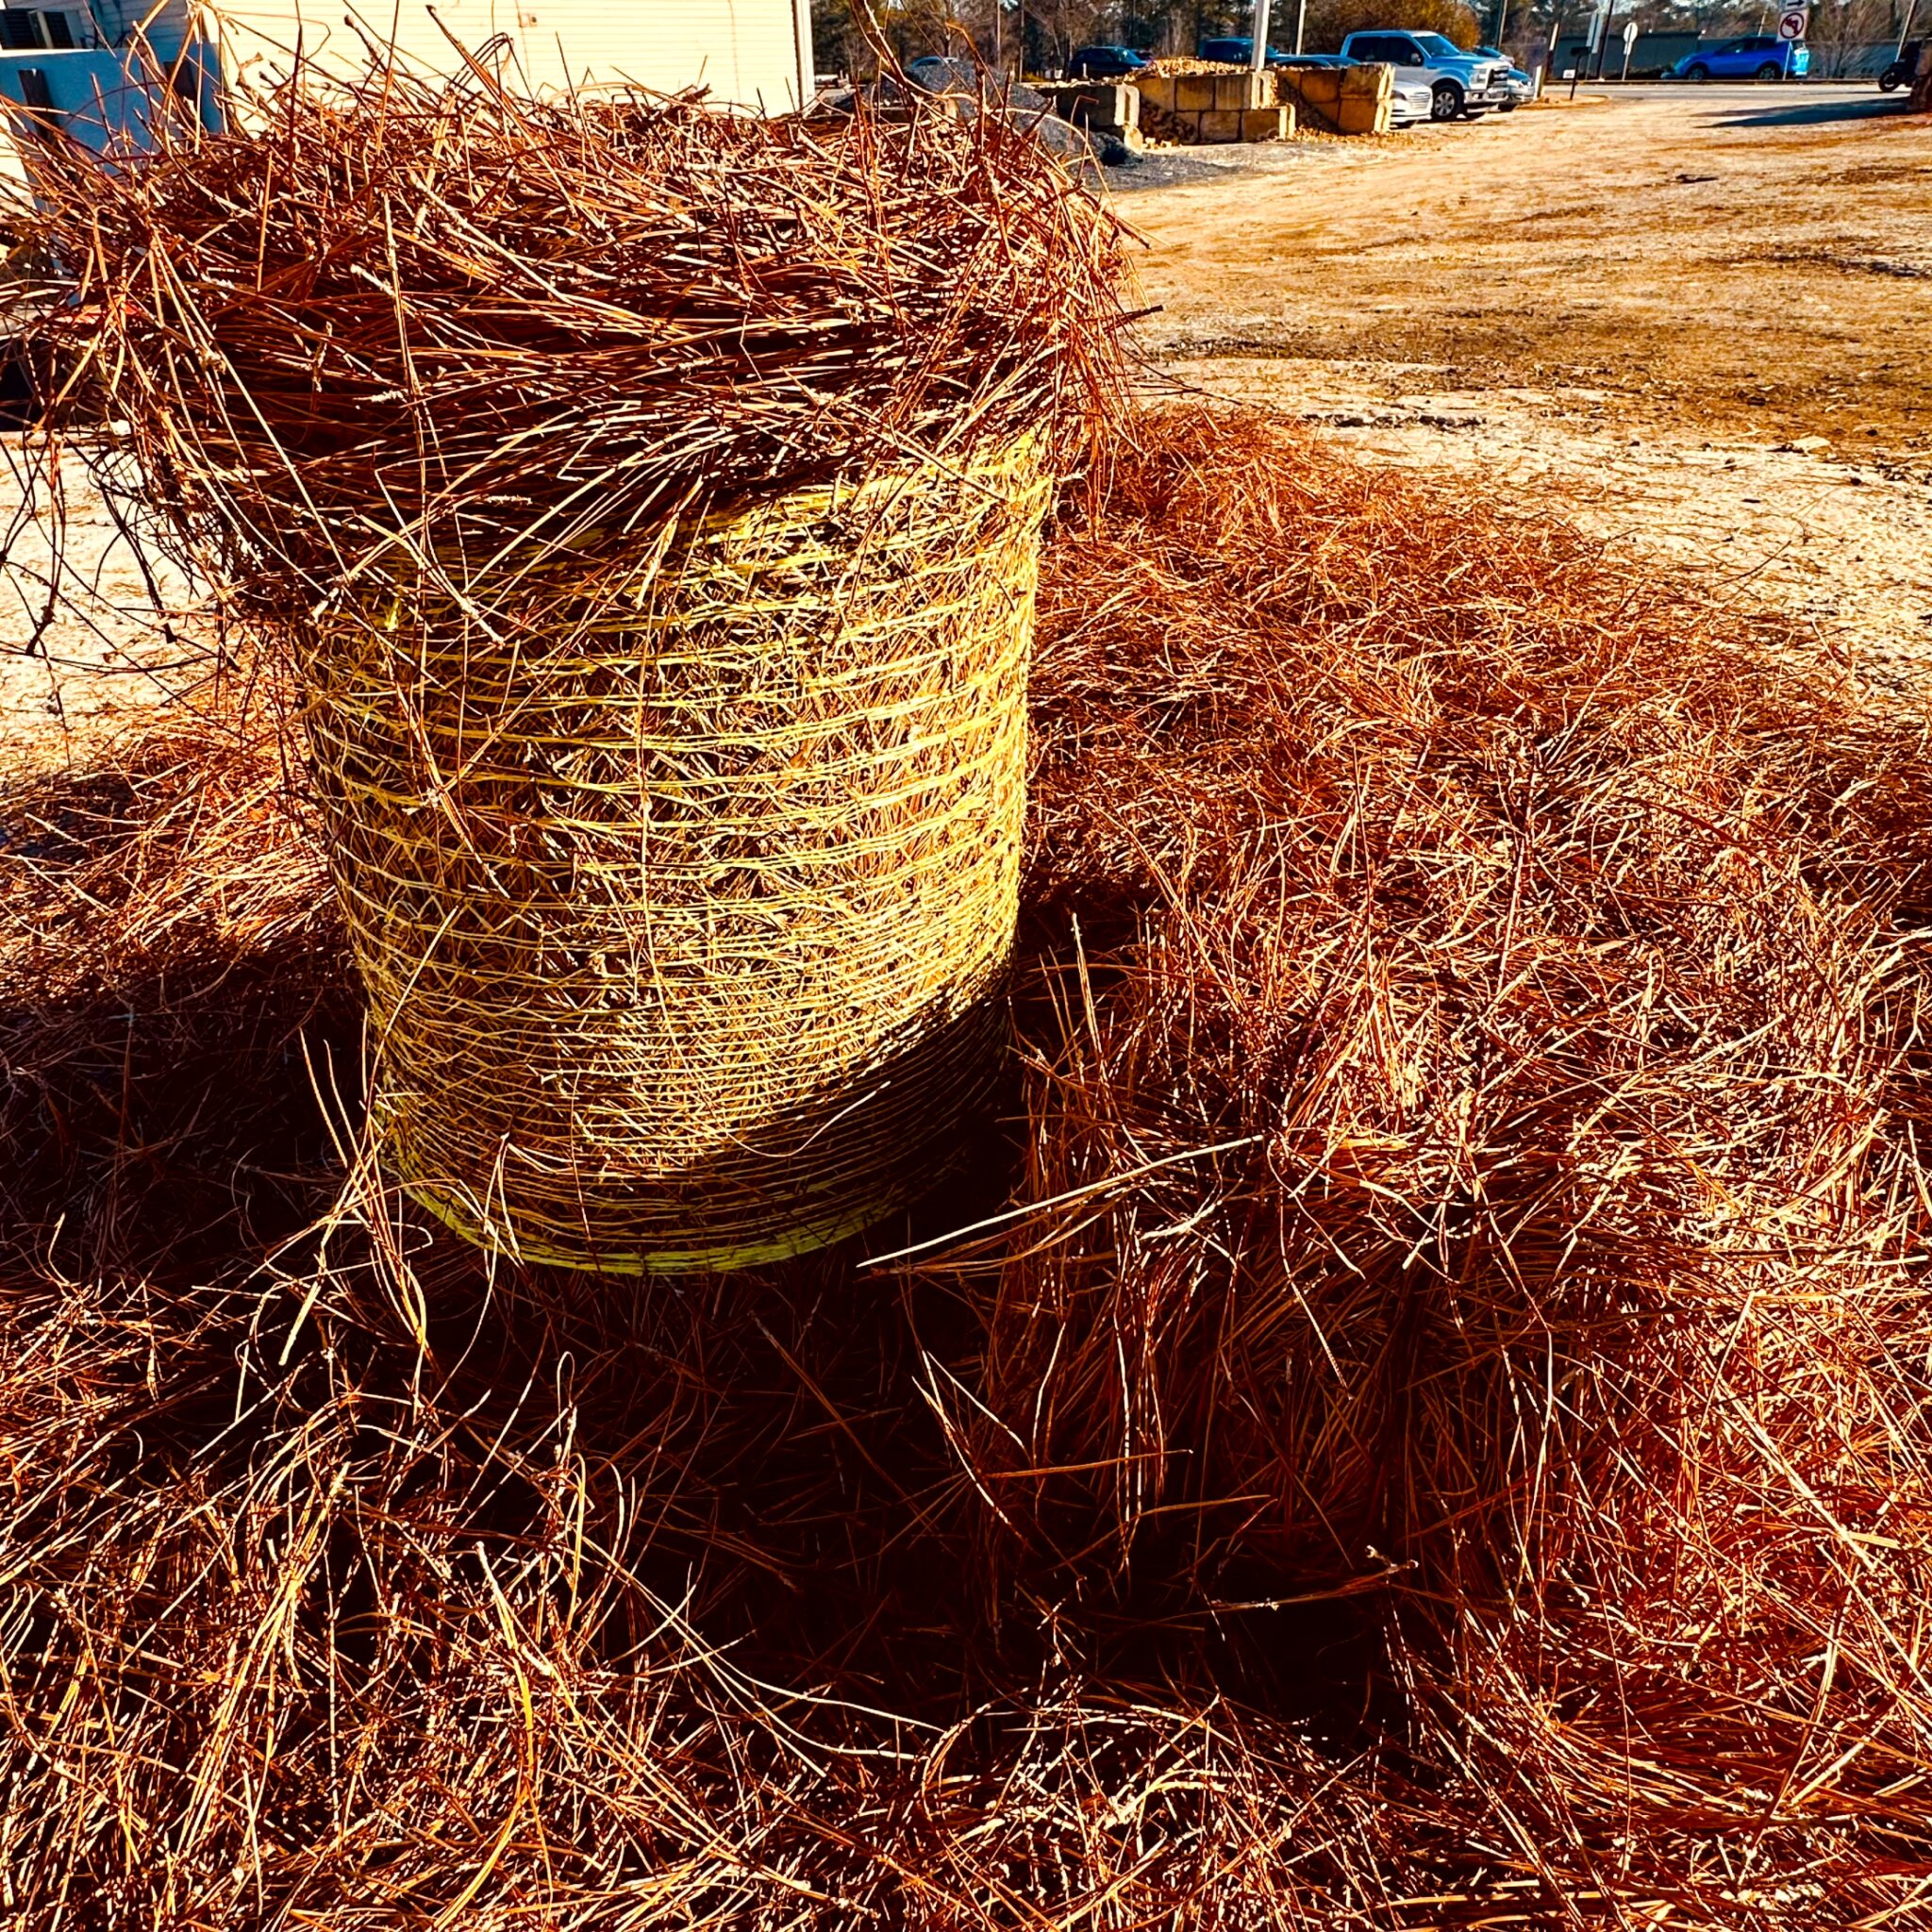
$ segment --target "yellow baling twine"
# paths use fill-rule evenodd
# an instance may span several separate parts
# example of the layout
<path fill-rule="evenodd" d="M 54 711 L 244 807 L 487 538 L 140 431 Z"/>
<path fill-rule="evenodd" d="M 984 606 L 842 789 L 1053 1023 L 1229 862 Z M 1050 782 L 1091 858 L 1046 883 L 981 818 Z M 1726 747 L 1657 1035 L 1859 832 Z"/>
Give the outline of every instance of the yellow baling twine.
<path fill-rule="evenodd" d="M 962 1116 L 987 1096 L 1004 1033 L 999 993 L 1015 930 L 1024 807 L 1025 677 L 1046 483 L 1030 438 L 957 470 L 935 464 L 795 493 L 741 514 L 694 519 L 617 567 L 586 558 L 594 544 L 493 561 L 472 582 L 445 557 L 344 598 L 305 640 L 308 732 L 331 834 L 333 870 L 378 1042 L 375 1116 L 388 1163 L 418 1200 L 468 1238 L 525 1260 L 621 1273 L 722 1270 L 778 1260 L 857 1232 L 919 1195 L 944 1164 Z"/>

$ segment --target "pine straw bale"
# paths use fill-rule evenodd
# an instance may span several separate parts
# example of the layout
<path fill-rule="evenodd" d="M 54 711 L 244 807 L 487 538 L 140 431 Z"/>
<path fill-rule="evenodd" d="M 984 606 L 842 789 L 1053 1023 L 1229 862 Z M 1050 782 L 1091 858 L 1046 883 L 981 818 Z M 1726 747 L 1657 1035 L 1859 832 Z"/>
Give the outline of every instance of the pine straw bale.
<path fill-rule="evenodd" d="M 503 1253 L 616 1274 L 737 1268 L 825 1244 L 902 1207 L 996 1076 L 1022 842 L 1025 677 L 1040 527 L 1053 479 L 1121 399 L 1121 255 L 1114 221 L 1022 131 L 943 108 L 763 121 L 641 95 L 516 99 L 478 70 L 453 83 L 375 67 L 347 82 L 309 75 L 226 104 L 226 132 L 163 127 L 155 153 L 107 164 L 67 142 L 35 145 L 20 224 L 49 269 L 30 308 L 36 358 L 59 396 L 42 438 L 76 434 L 93 462 L 133 467 L 141 520 L 297 671 L 336 891 L 380 1049 L 377 1107 L 389 1165 L 448 1224 Z"/>

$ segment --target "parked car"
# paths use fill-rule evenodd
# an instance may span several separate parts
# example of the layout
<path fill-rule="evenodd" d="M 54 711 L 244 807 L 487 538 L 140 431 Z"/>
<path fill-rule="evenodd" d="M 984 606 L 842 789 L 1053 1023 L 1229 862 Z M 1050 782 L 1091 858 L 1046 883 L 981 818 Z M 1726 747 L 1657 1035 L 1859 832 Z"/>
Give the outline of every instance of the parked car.
<path fill-rule="evenodd" d="M 1809 51 L 1807 46 L 1768 35 L 1753 35 L 1719 43 L 1715 48 L 1701 48 L 1678 62 L 1670 72 L 1673 77 L 1700 82 L 1714 79 L 1798 79 L 1808 72 Z"/>
<path fill-rule="evenodd" d="M 1507 96 L 1497 103 L 1498 110 L 1507 113 L 1524 102 L 1534 99 L 1536 91 L 1533 77 L 1526 72 L 1508 62 L 1507 57 L 1493 47 L 1479 46 L 1472 50 L 1476 57 L 1501 62 L 1504 68 L 1503 78 Z"/>
<path fill-rule="evenodd" d="M 1204 60 L 1244 66 L 1251 65 L 1253 43 L 1252 36 L 1210 37 L 1197 42 L 1197 58 Z M 1293 58 L 1271 46 L 1267 51 L 1267 65 L 1282 64 Z"/>
<path fill-rule="evenodd" d="M 1145 57 L 1131 48 L 1119 45 L 1089 45 L 1078 49 L 1070 59 L 1066 71 L 1069 79 L 1112 79 L 1130 78 L 1135 72 L 1148 64 Z"/>
<path fill-rule="evenodd" d="M 1432 89 L 1425 81 L 1406 78 L 1399 71 L 1394 79 L 1391 93 L 1391 128 L 1407 128 L 1433 119 L 1434 98 Z"/>
<path fill-rule="evenodd" d="M 1903 43 L 1894 60 L 1879 75 L 1878 83 L 1881 92 L 1890 92 L 1910 85 L 1917 75 L 1924 45 L 1920 40 Z"/>
<path fill-rule="evenodd" d="M 1377 31 L 1351 33 L 1342 42 L 1341 54 L 1355 61 L 1386 63 L 1396 67 L 1400 80 L 1425 80 L 1432 93 L 1432 119 L 1442 123 L 1464 117 L 1473 120 L 1510 97 L 1503 77 L 1507 63 L 1457 48 L 1445 36 L 1430 32 Z"/>

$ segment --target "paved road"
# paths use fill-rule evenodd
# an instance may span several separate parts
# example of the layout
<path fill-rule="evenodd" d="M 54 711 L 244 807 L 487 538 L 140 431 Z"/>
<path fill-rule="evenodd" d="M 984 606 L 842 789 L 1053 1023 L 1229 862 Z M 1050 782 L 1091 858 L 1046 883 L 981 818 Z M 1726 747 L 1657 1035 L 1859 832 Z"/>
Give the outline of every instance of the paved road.
<path fill-rule="evenodd" d="M 1906 93 L 1881 94 L 1873 80 L 1843 82 L 1762 83 L 1611 83 L 1590 91 L 1607 94 L 1612 102 L 1679 104 L 1693 113 L 1709 114 L 1715 111 L 1725 125 L 1740 126 L 1807 126 L 1885 118 L 1910 112 Z"/>

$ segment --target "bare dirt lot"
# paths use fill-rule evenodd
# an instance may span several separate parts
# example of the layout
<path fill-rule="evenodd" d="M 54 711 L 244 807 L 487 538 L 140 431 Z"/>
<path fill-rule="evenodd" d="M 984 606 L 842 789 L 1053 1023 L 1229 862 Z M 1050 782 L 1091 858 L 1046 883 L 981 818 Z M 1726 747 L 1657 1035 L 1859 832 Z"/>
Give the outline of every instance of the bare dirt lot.
<path fill-rule="evenodd" d="M 1576 520 L 1639 566 L 1654 558 L 1700 572 L 1725 595 L 1786 612 L 1883 684 L 1917 683 L 1932 667 L 1932 122 L 1865 88 L 1744 86 L 1617 89 L 1608 99 L 1366 141 L 1324 140 L 1156 156 L 1113 176 L 1122 210 L 1146 240 L 1144 341 L 1155 363 L 1175 380 L 1287 409 L 1375 459 L 1420 468 Z M 49 517 L 16 519 L 0 584 L 0 762 L 58 760 L 183 678 L 204 675 L 193 646 L 208 631 L 178 581 L 167 587 L 168 622 L 158 621 L 144 576 L 100 500 L 77 486 L 69 503 L 67 602 L 49 606 Z M 0 528 L 22 504 L 21 475 L 0 469 Z"/>
<path fill-rule="evenodd" d="M 1730 594 L 1793 614 L 1884 682 L 1910 675 L 1932 650 L 1932 123 L 1865 88 L 1680 85 L 1621 89 L 1597 103 L 1416 130 L 1377 142 L 1314 141 L 1154 161 L 1120 206 L 1146 240 L 1147 347 L 1180 380 L 1276 406 L 1319 423 L 1374 458 L 1441 471 L 1569 515 L 1631 554 L 1696 568 Z"/>

